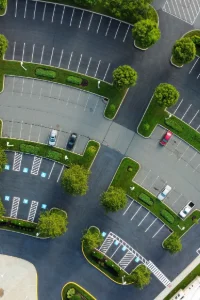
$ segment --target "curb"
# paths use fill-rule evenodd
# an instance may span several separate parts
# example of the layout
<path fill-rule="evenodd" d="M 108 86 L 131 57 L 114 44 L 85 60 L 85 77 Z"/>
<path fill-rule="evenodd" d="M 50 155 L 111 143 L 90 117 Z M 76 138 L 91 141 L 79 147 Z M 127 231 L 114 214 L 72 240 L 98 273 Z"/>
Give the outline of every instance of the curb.
<path fill-rule="evenodd" d="M 92 298 L 94 299 L 92 300 L 98 300 L 86 290 L 81 286 L 78 284 L 74 282 L 67 282 L 63 287 L 61 291 L 61 296 L 62 300 L 66 300 L 63 298 L 63 291 L 66 286 L 70 284 L 74 284 L 72 285 L 77 286 L 85 292 Z"/>
<path fill-rule="evenodd" d="M 180 69 L 181 67 L 182 69 L 183 65 L 179 66 L 174 63 L 173 62 L 172 60 L 173 56 L 171 56 L 170 61 L 173 66 Z"/>

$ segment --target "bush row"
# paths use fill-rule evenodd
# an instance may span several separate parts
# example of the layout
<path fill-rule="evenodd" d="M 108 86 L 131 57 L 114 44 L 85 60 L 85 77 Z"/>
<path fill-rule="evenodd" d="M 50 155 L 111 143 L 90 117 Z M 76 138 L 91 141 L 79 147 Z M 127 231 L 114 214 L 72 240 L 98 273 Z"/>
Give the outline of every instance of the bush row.
<path fill-rule="evenodd" d="M 54 71 L 42 68 L 36 68 L 35 74 L 37 75 L 35 76 L 47 77 L 45 78 L 55 79 L 56 77 L 56 72 Z"/>
<path fill-rule="evenodd" d="M 141 200 L 149 206 L 152 206 L 154 203 L 152 199 L 150 197 L 143 193 L 142 192 L 139 196 L 140 201 Z"/>
<path fill-rule="evenodd" d="M 171 224 L 175 223 L 174 222 L 174 218 L 172 214 L 168 211 L 164 209 L 163 210 L 162 209 L 160 213 L 161 215 L 165 220 Z"/>
<path fill-rule="evenodd" d="M 20 149 L 21 151 L 26 153 L 35 154 L 37 155 L 39 151 L 39 147 L 27 144 L 20 144 Z"/>
<path fill-rule="evenodd" d="M 84 79 L 80 78 L 82 77 L 74 76 L 68 76 L 66 80 L 67 83 L 75 84 L 76 85 L 87 86 L 88 84 L 88 80 Z"/>

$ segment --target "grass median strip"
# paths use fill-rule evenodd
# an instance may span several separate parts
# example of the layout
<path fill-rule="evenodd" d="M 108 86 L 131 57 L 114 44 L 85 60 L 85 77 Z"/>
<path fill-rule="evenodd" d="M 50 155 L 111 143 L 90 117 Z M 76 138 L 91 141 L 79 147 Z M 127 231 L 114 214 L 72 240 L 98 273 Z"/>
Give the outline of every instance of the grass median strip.
<path fill-rule="evenodd" d="M 38 64 L 28 63 L 24 63 L 23 66 L 28 70 L 25 70 L 21 67 L 20 62 L 14 61 L 0 60 L 0 91 L 4 90 L 3 89 L 3 81 L 4 75 L 9 75 L 27 77 L 40 79 L 62 84 L 69 86 L 74 87 L 73 83 L 67 81 L 67 78 L 72 77 L 74 78 L 77 77 L 77 74 L 80 75 L 83 82 L 88 82 L 87 85 L 83 84 L 78 86 L 79 89 L 93 93 L 103 97 L 109 99 L 108 104 L 106 107 L 105 114 L 106 117 L 112 119 L 115 115 L 122 102 L 126 92 L 126 89 L 119 90 L 111 84 L 101 81 L 99 89 L 98 86 L 98 79 L 90 77 L 67 70 L 48 66 L 48 70 L 46 70 L 47 66 L 42 65 Z M 47 76 L 36 75 L 36 70 L 45 70 L 44 75 L 46 71 Z M 53 74 L 56 73 L 56 77 L 54 79 L 48 76 Z M 110 109 L 111 104 L 115 106 L 115 110 L 114 111 Z M 38 73 L 41 74 L 41 71 Z"/>
<path fill-rule="evenodd" d="M 175 214 L 172 210 L 161 201 L 159 200 L 152 194 L 141 186 L 135 183 L 133 180 L 135 176 L 139 170 L 139 164 L 135 161 L 129 158 L 124 158 L 121 162 L 119 167 L 111 183 L 111 186 L 121 188 L 125 190 L 126 194 L 146 208 L 153 214 L 158 218 L 172 231 L 176 232 L 180 237 L 191 228 L 192 225 L 194 225 L 194 216 L 199 219 L 200 217 L 200 211 L 196 210 L 189 216 L 183 221 L 179 216 Z M 149 200 L 145 203 L 146 199 L 148 199 L 150 198 L 153 203 L 152 205 L 149 205 Z M 131 190 L 132 186 L 135 189 Z M 130 167 L 132 170 L 130 173 Z M 142 199 L 140 198 L 142 193 Z"/>
<path fill-rule="evenodd" d="M 71 295 L 73 296 L 77 296 L 76 300 L 81 299 L 91 300 L 95 300 L 97 299 L 93 296 L 87 291 L 79 285 L 74 282 L 68 282 L 63 288 L 61 294 L 62 300 L 66 300 L 72 297 L 68 297 Z"/>
<path fill-rule="evenodd" d="M 174 133 L 189 144 L 199 151 L 200 151 L 200 135 L 197 131 L 181 120 L 173 115 L 169 118 L 167 117 L 169 116 L 168 112 L 163 109 L 162 107 L 157 104 L 153 96 L 148 107 L 146 111 L 138 128 L 138 133 L 145 137 L 149 137 L 150 136 L 157 125 L 161 125 Z"/>

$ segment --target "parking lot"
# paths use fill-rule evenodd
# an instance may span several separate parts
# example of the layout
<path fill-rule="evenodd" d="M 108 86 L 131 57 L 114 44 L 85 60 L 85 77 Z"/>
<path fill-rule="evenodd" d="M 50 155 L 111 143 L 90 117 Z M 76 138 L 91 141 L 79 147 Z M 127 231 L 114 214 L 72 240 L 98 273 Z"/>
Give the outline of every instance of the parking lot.
<path fill-rule="evenodd" d="M 141 185 L 152 193 L 157 196 L 162 189 L 168 184 L 173 188 L 163 202 L 165 203 L 177 213 L 190 201 L 195 202 L 195 209 L 200 209 L 200 203 L 199 199 L 200 193 L 199 185 L 200 175 L 200 154 L 187 144 L 174 135 L 172 137 L 165 147 L 160 147 L 159 142 L 165 131 L 164 129 L 158 126 L 154 131 L 150 139 L 146 140 L 144 145 L 143 143 L 143 139 L 138 136 L 134 137 L 133 141 L 128 150 L 127 155 L 140 163 L 141 168 L 135 178 L 136 182 Z"/>
<path fill-rule="evenodd" d="M 14 0 L 15 5 L 9 5 L 7 14 L 17 19 L 21 19 L 22 22 L 30 21 L 32 23 L 36 23 L 41 22 L 41 28 L 48 26 L 59 29 L 60 33 L 64 28 L 68 28 L 70 42 L 74 35 L 73 30 L 78 34 L 90 34 L 92 39 L 98 36 L 104 39 L 106 46 L 111 39 L 117 44 L 124 44 L 124 46 L 131 41 L 131 30 L 132 26 L 109 17 L 103 16 L 80 9 L 52 3 L 28 0 Z M 84 52 L 80 52 L 80 48 L 75 41 L 66 45 L 66 38 L 63 31 L 62 37 L 57 44 L 57 38 L 55 35 L 55 41 L 51 47 L 42 40 L 42 33 L 37 38 L 37 42 L 28 42 L 28 38 L 24 38 L 24 43 L 18 41 L 17 34 L 15 40 L 9 40 L 9 46 L 6 55 L 6 59 L 32 62 L 55 66 L 89 75 L 105 81 L 112 81 L 112 71 L 116 66 L 115 62 L 107 60 L 107 56 L 99 52 L 97 57 L 88 47 L 87 44 Z"/>

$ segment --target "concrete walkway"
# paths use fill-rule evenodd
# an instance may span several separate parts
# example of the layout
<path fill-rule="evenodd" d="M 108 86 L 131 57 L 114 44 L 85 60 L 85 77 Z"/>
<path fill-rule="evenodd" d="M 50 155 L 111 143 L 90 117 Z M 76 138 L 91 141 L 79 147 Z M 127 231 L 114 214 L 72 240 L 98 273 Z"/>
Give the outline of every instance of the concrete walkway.
<path fill-rule="evenodd" d="M 37 273 L 35 267 L 29 262 L 19 258 L 5 255 L 0 255 L 0 288 L 4 290 L 4 294 L 0 299 L 7 300 L 13 299 L 18 300 L 26 299 L 29 300 L 36 300 L 38 295 L 37 288 Z"/>
<path fill-rule="evenodd" d="M 163 300 L 178 284 L 200 263 L 200 256 L 198 255 L 181 273 L 176 277 L 174 281 L 159 294 L 154 300 Z"/>

